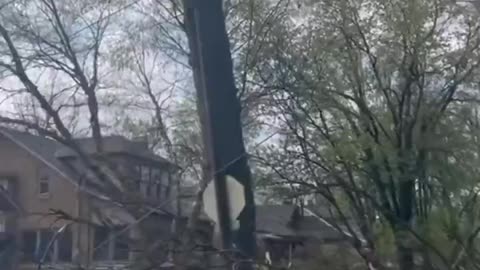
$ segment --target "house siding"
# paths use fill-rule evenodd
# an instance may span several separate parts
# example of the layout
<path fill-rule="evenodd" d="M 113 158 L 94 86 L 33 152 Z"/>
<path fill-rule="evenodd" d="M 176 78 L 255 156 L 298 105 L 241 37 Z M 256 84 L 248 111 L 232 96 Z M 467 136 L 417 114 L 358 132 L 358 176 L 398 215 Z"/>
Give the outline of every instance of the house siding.
<path fill-rule="evenodd" d="M 0 175 L 10 175 L 15 177 L 17 188 L 17 199 L 20 207 L 26 211 L 18 218 L 19 229 L 49 228 L 56 220 L 56 217 L 50 216 L 46 216 L 51 209 L 58 209 L 74 216 L 76 215 L 76 194 L 74 185 L 65 179 L 55 171 L 29 153 L 29 152 L 4 137 L 0 137 Z M 49 194 L 43 197 L 38 194 L 39 182 L 39 177 L 42 175 L 48 176 L 49 182 Z M 63 225 L 65 221 L 59 221 L 55 224 L 59 227 Z"/>
<path fill-rule="evenodd" d="M 66 221 L 62 220 L 57 220 L 57 217 L 47 215 L 51 209 L 58 209 L 73 216 L 77 216 L 77 198 L 75 186 L 57 172 L 44 163 L 27 150 L 21 147 L 7 138 L 0 135 L 0 176 L 5 176 L 12 177 L 15 182 L 15 190 L 14 199 L 16 203 L 20 208 L 16 213 L 8 213 L 15 219 L 9 220 L 15 224 L 14 228 L 8 226 L 11 233 L 15 234 L 17 243 L 22 243 L 22 231 L 27 230 L 35 230 L 53 228 L 58 228 L 64 225 Z M 47 176 L 49 180 L 49 191 L 48 195 L 39 196 L 39 175 Z M 16 267 L 12 269 L 21 270 L 32 269 L 37 267 L 31 264 L 25 264 L 21 263 L 21 252 L 16 252 L 14 258 Z M 73 243 L 72 250 L 75 250 L 79 236 L 75 231 L 75 225 L 72 231 Z"/>
<path fill-rule="evenodd" d="M 16 193 L 15 200 L 20 210 L 8 212 L 8 216 L 13 215 L 14 224 L 7 226 L 12 228 L 11 232 L 15 235 L 16 242 L 21 246 L 22 240 L 22 231 L 37 231 L 41 229 L 53 229 L 62 227 L 68 221 L 58 220 L 56 216 L 49 216 L 51 209 L 60 210 L 73 217 L 82 220 L 92 220 L 96 200 L 92 194 L 84 192 L 79 193 L 72 179 L 66 178 L 69 172 L 62 173 L 63 165 L 59 168 L 54 168 L 42 160 L 42 151 L 53 143 L 34 144 L 30 140 L 25 146 L 22 140 L 16 140 L 15 133 L 4 135 L 0 132 L 0 177 L 5 176 L 14 179 Z M 133 164 L 142 164 L 159 168 L 162 173 L 161 182 L 165 184 L 171 184 L 170 193 L 156 198 L 152 197 L 152 202 L 167 201 L 165 208 L 171 210 L 175 208 L 174 200 L 169 200 L 177 194 L 171 175 L 173 170 L 163 163 L 145 158 L 140 158 L 126 154 L 114 154 L 110 157 L 121 175 L 126 176 L 122 180 L 128 182 Z M 92 260 L 94 249 L 94 233 L 95 227 L 82 223 L 75 223 L 69 226 L 72 236 L 72 264 L 79 263 L 86 267 L 93 266 L 99 263 Z M 142 226 L 154 228 L 159 227 L 166 240 L 171 234 L 170 229 L 171 217 L 163 216 L 152 220 L 147 219 L 144 223 L 138 225 Z M 16 270 L 36 269 L 36 265 L 32 264 L 20 263 L 22 255 L 20 249 L 16 249 L 14 258 Z M 39 194 L 39 182 L 41 176 L 48 176 L 49 190 L 48 195 Z M 84 166 L 80 166 L 78 159 L 71 158 L 69 168 L 73 167 L 88 178 Z M 46 158 L 52 159 L 51 152 L 47 151 L 50 155 Z M 146 235 L 135 236 L 141 238 Z M 135 255 L 131 252 L 131 258 Z M 34 146 L 43 146 L 38 148 Z"/>

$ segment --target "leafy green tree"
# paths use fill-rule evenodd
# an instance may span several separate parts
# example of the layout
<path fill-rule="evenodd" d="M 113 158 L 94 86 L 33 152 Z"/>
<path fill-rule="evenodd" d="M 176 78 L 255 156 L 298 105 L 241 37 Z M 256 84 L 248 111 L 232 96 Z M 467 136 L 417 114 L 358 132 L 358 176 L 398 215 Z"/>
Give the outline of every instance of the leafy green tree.
<path fill-rule="evenodd" d="M 397 262 L 400 269 L 414 269 L 416 254 L 421 254 L 423 263 L 435 268 L 458 269 L 476 264 L 476 257 L 468 255 L 475 244 L 471 228 L 476 225 L 475 217 L 456 219 L 466 214 L 461 209 L 470 203 L 477 185 L 477 143 L 470 124 L 477 116 L 475 104 L 479 60 L 479 24 L 476 11 L 472 6 L 444 1 L 377 1 L 359 0 L 355 1 L 313 1 L 289 6 L 288 13 L 272 33 L 270 50 L 265 50 L 255 77 L 266 88 L 271 89 L 271 113 L 280 116 L 278 131 L 283 135 L 277 146 L 267 148 L 258 154 L 258 160 L 270 168 L 270 179 L 276 178 L 273 184 L 290 186 L 300 193 L 319 194 L 332 205 L 341 224 L 355 238 L 354 245 L 367 262 L 378 267 L 385 266 L 389 258 L 379 258 L 377 235 L 379 227 L 392 233 Z M 442 232 L 452 250 L 433 243 L 430 231 Z M 443 227 L 434 221 L 439 215 L 446 221 Z M 466 249 L 465 235 L 469 235 L 471 244 Z M 463 238 L 456 235 L 463 230 Z M 459 166 L 460 159 L 467 161 Z M 451 235 L 453 231 L 456 236 L 454 241 Z"/>

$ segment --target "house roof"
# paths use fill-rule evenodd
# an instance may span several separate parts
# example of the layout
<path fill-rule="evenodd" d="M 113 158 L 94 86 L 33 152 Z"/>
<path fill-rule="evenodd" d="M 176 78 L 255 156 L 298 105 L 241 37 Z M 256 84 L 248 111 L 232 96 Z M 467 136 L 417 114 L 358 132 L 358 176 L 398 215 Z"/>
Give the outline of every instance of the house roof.
<path fill-rule="evenodd" d="M 28 152 L 76 186 L 78 185 L 81 176 L 71 170 L 70 164 L 61 158 L 75 156 L 75 152 L 62 144 L 54 140 L 45 137 L 0 126 L 0 134 Z M 139 142 L 131 141 L 121 136 L 109 136 L 103 138 L 106 153 L 114 154 L 121 153 L 131 155 L 152 161 L 172 166 L 173 164 L 167 160 L 155 154 L 149 150 L 145 143 Z M 131 218 L 128 213 L 122 209 L 120 209 L 110 202 L 111 207 L 100 207 L 101 210 L 96 218 L 100 220 L 110 219 L 114 223 L 128 222 Z M 94 179 L 90 179 L 82 190 L 96 198 L 100 199 L 99 203 L 107 203 L 111 200 L 102 192 L 102 187 L 95 182 Z M 88 154 L 94 154 L 94 148 L 93 138 L 81 138 L 76 141 L 82 149 Z"/>
<path fill-rule="evenodd" d="M 333 241 L 345 238 L 345 234 L 339 231 L 327 221 L 322 218 L 315 215 L 309 211 L 305 211 L 306 215 L 302 216 L 300 215 L 298 206 L 289 204 L 291 205 L 256 205 L 256 232 L 260 237 L 271 238 L 314 238 L 323 241 Z M 193 186 L 187 186 L 181 188 L 184 198 L 182 201 L 182 213 L 189 217 L 191 213 L 197 187 Z M 202 210 L 200 219 L 210 220 Z"/>
<path fill-rule="evenodd" d="M 80 176 L 72 170 L 70 166 L 61 158 L 75 156 L 75 152 L 66 146 L 54 140 L 45 137 L 0 126 L 0 134 L 9 139 L 37 158 L 75 185 L 77 186 Z M 103 142 L 107 153 L 122 153 L 129 154 L 156 162 L 172 165 L 169 161 L 151 152 L 144 143 L 140 142 L 131 141 L 121 136 L 105 136 Z M 98 198 L 109 199 L 101 195 L 101 185 L 92 179 L 87 184 L 86 192 L 91 194 Z M 94 153 L 94 144 L 92 138 L 81 138 L 76 140 L 80 147 L 89 154 Z"/>
<path fill-rule="evenodd" d="M 56 158 L 55 153 L 58 148 L 63 146 L 56 141 L 40 136 L 34 135 L 27 132 L 23 132 L 3 127 L 0 127 L 0 134 L 4 136 L 12 141 L 33 155 L 44 163 L 69 180 L 74 181 L 76 184 L 75 178 L 62 161 Z"/>
<path fill-rule="evenodd" d="M 292 205 L 258 205 L 256 208 L 256 230 L 259 235 L 264 235 L 268 238 L 285 238 L 314 239 L 318 241 L 338 241 L 345 240 L 345 233 L 338 230 L 324 219 L 315 215 L 308 215 L 310 212 L 306 210 L 307 215 L 302 215 L 299 212 L 299 207 Z"/>
<path fill-rule="evenodd" d="M 102 138 L 103 148 L 103 152 L 111 154 L 126 154 L 137 157 L 160 163 L 167 164 L 171 166 L 176 166 L 168 160 L 160 156 L 153 153 L 148 147 L 147 143 L 143 141 L 136 141 L 130 140 L 122 136 L 114 135 L 112 136 L 106 136 Z M 94 139 L 90 137 L 85 138 L 79 138 L 75 140 L 81 150 L 88 154 L 93 154 L 97 153 L 96 146 Z M 61 145 L 56 149 L 55 156 L 57 158 L 65 158 L 78 156 L 76 152 L 68 146 Z"/>
<path fill-rule="evenodd" d="M 256 230 L 258 234 L 264 234 L 273 235 L 281 237 L 312 237 L 320 239 L 339 239 L 344 235 L 330 225 L 325 220 L 314 215 L 306 216 L 296 219 L 298 212 L 298 207 L 294 205 L 258 205 L 256 208 Z M 68 157 L 75 154 L 72 150 L 56 141 L 40 136 L 7 128 L 0 127 L 0 134 L 11 140 L 26 150 L 70 181 L 76 185 L 77 183 L 77 177 L 72 173 L 61 159 L 63 157 Z M 163 158 L 154 154 L 144 145 L 139 142 L 130 141 L 123 137 L 119 136 L 104 137 L 104 143 L 105 151 L 111 153 L 126 153 L 156 161 L 171 164 L 170 162 Z M 83 138 L 77 140 L 81 148 L 88 153 L 94 153 L 95 149 L 92 138 Z M 122 212 L 120 216 L 118 209 L 108 210 L 108 219 L 126 221 L 130 218 Z M 193 201 L 189 200 L 182 200 L 184 214 L 190 213 Z M 196 187 L 185 187 L 182 191 L 185 195 L 194 197 Z M 206 219 L 206 215 L 202 213 L 201 218 Z"/>
<path fill-rule="evenodd" d="M 66 167 L 62 168 L 63 163 L 59 158 L 74 156 L 76 156 L 74 150 L 54 140 L 41 136 L 32 134 L 27 132 L 23 132 L 0 126 L 0 133 L 28 150 L 49 165 L 56 167 L 65 173 Z M 123 153 L 154 161 L 168 164 L 174 166 L 174 164 L 162 157 L 153 153 L 147 146 L 145 142 L 133 141 L 121 136 L 114 135 L 102 137 L 105 150 L 106 153 L 117 154 Z M 88 154 L 93 154 L 96 152 L 93 138 L 79 138 L 74 140 L 78 143 L 80 148 Z"/>
<path fill-rule="evenodd" d="M 92 222 L 98 225 L 111 224 L 109 225 L 118 226 L 135 223 L 136 221 L 135 217 L 129 213 L 123 208 L 115 204 L 110 202 L 94 200 L 91 205 L 92 209 Z"/>
<path fill-rule="evenodd" d="M 293 217 L 297 209 L 295 205 L 256 205 L 256 231 L 259 233 L 265 233 L 272 234 L 280 236 L 295 236 L 298 234 L 291 227 L 291 222 L 293 221 Z"/>
<path fill-rule="evenodd" d="M 323 241 L 338 241 L 346 239 L 344 233 L 339 231 L 315 216 L 304 216 L 298 221 L 297 228 L 298 234 L 304 237 L 308 238 L 312 238 Z"/>

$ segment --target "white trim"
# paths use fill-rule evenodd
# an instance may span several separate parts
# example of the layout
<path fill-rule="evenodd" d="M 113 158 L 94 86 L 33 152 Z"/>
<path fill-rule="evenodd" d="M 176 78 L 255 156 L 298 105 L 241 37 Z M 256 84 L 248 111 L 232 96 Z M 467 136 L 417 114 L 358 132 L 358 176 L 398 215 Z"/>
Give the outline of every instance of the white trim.
<path fill-rule="evenodd" d="M 256 234 L 259 238 L 264 239 L 283 239 L 283 237 L 281 236 L 270 233 L 265 233 L 257 232 Z"/>

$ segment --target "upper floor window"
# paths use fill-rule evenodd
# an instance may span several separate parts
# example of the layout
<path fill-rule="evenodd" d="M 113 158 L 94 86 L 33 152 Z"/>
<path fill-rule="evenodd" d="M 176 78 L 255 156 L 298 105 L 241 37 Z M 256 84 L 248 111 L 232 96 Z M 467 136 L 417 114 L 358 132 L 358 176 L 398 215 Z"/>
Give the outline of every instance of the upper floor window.
<path fill-rule="evenodd" d="M 170 189 L 173 185 L 171 175 L 167 170 L 166 170 L 162 172 L 161 179 L 162 186 L 164 186 L 165 187 L 163 191 L 164 194 L 160 195 L 163 196 L 169 196 Z"/>
<path fill-rule="evenodd" d="M 151 175 L 150 172 L 151 172 L 149 167 L 145 166 L 140 166 L 141 173 L 140 176 L 141 177 L 140 182 L 141 182 L 140 187 L 140 191 L 144 196 L 148 196 L 150 189 L 150 179 Z"/>
<path fill-rule="evenodd" d="M 156 185 L 156 189 L 155 193 L 157 198 L 163 197 L 162 196 L 162 185 L 163 184 L 159 183 Z"/>
<path fill-rule="evenodd" d="M 4 191 L 8 191 L 9 187 L 9 179 L 5 178 L 0 178 L 0 188 Z"/>
<path fill-rule="evenodd" d="M 149 167 L 147 166 L 140 166 L 141 170 L 141 181 L 144 182 L 149 182 L 151 178 L 151 171 Z"/>
<path fill-rule="evenodd" d="M 42 176 L 39 178 L 39 182 L 38 191 L 39 195 L 48 195 L 50 192 L 50 184 L 49 177 L 47 176 Z"/>
<path fill-rule="evenodd" d="M 161 192 L 165 190 L 165 182 L 166 184 L 164 172 L 158 168 L 142 165 L 137 165 L 136 168 L 136 174 L 137 178 L 135 180 L 135 187 L 137 191 L 138 191 L 146 197 L 152 197 L 157 198 L 161 197 Z"/>
<path fill-rule="evenodd" d="M 6 232 L 6 217 L 4 213 L 2 212 L 0 212 L 0 232 Z"/>
<path fill-rule="evenodd" d="M 160 197 L 160 193 L 162 188 L 161 177 L 160 170 L 157 168 L 152 168 L 152 180 L 151 178 L 152 184 L 152 191 L 150 195 L 152 197 L 156 198 Z"/>

